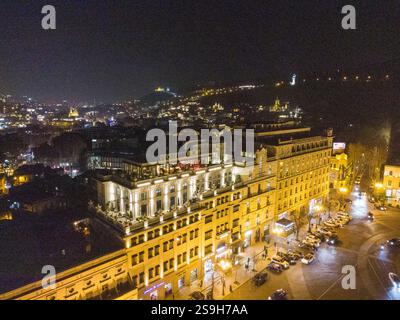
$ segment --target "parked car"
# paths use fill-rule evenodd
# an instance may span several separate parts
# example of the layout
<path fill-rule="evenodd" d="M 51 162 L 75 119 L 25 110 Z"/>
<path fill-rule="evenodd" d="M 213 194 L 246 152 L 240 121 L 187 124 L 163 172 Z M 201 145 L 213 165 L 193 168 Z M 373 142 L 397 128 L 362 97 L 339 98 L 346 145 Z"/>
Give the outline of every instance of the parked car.
<path fill-rule="evenodd" d="M 321 241 L 320 239 L 313 235 L 310 235 L 310 234 L 306 236 L 305 240 L 308 241 L 318 244 L 318 247 Z"/>
<path fill-rule="evenodd" d="M 319 242 L 314 241 L 310 239 L 304 239 L 302 242 L 303 244 L 314 247 L 314 248 L 318 248 L 320 244 L 319 243 Z"/>
<path fill-rule="evenodd" d="M 348 223 L 349 223 L 350 220 L 346 218 L 336 218 L 335 221 L 336 222 L 340 225 L 338 226 L 342 228 Z"/>
<path fill-rule="evenodd" d="M 347 203 L 352 204 L 352 200 L 348 198 L 344 200 L 347 202 Z"/>
<path fill-rule="evenodd" d="M 333 227 L 335 227 L 336 229 L 337 225 L 337 224 L 332 222 L 331 220 L 329 221 L 324 222 L 324 226 Z"/>
<path fill-rule="evenodd" d="M 340 217 L 337 217 L 331 220 L 331 222 L 337 226 L 335 227 L 339 227 L 341 228 L 345 225 L 344 224 Z"/>
<path fill-rule="evenodd" d="M 277 289 L 272 295 L 268 297 L 268 300 L 287 300 L 287 293 L 286 291 L 282 289 Z"/>
<path fill-rule="evenodd" d="M 303 249 L 304 249 L 308 251 L 313 251 L 317 250 L 317 249 L 313 244 L 301 242 L 298 246 Z"/>
<path fill-rule="evenodd" d="M 313 262 L 315 258 L 314 259 L 314 254 L 310 253 L 306 255 L 302 258 L 301 262 L 304 264 L 308 264 L 307 265 L 312 263 Z"/>
<path fill-rule="evenodd" d="M 277 255 L 276 255 L 274 256 L 273 256 L 271 260 L 276 263 L 281 265 L 284 269 L 288 269 L 290 265 L 288 264 L 290 263 L 281 257 Z"/>
<path fill-rule="evenodd" d="M 388 275 L 391 282 L 395 288 L 399 289 L 400 287 L 400 278 L 397 274 L 390 272 Z"/>
<path fill-rule="evenodd" d="M 322 227 L 324 228 L 320 228 L 319 231 L 322 234 L 326 237 L 332 236 L 332 235 L 336 234 L 336 231 L 334 231 L 330 229 L 326 228 Z"/>
<path fill-rule="evenodd" d="M 322 242 L 325 240 L 326 235 L 321 232 L 319 231 L 321 230 L 318 230 L 312 233 L 311 234 Z"/>
<path fill-rule="evenodd" d="M 272 262 L 268 264 L 267 269 L 268 270 L 274 273 L 278 273 L 278 274 L 282 272 L 283 271 L 283 267 L 281 265 L 274 262 Z"/>
<path fill-rule="evenodd" d="M 287 261 L 290 265 L 294 265 L 296 264 L 296 260 L 293 256 L 288 253 L 280 252 L 278 252 L 277 255 Z"/>
<path fill-rule="evenodd" d="M 190 300 L 205 300 L 205 296 L 202 292 L 198 291 L 194 291 L 196 292 L 192 292 L 189 296 L 190 296 Z"/>
<path fill-rule="evenodd" d="M 340 221 L 344 221 L 346 223 L 350 221 L 351 219 L 349 215 L 339 215 L 335 218 Z"/>
<path fill-rule="evenodd" d="M 319 247 L 321 242 L 319 239 L 310 238 L 306 238 L 305 241 L 312 244 L 317 247 Z"/>
<path fill-rule="evenodd" d="M 294 250 L 289 250 L 288 253 L 289 254 L 296 260 L 298 260 L 302 258 L 303 257 L 303 253 L 300 251 L 295 250 L 293 251 Z"/>
<path fill-rule="evenodd" d="M 268 275 L 266 271 L 262 272 L 261 272 L 255 275 L 252 280 L 253 284 L 258 287 L 259 286 L 260 286 L 266 282 L 268 278 Z"/>

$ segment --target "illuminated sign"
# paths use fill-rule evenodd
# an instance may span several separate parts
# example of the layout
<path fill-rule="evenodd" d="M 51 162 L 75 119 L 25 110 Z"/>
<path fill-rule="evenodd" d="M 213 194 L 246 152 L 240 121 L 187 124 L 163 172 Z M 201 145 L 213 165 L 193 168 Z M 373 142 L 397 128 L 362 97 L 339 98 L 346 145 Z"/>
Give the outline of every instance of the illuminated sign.
<path fill-rule="evenodd" d="M 346 147 L 346 143 L 340 142 L 336 142 L 334 143 L 333 144 L 333 148 L 334 150 L 338 150 L 345 149 Z"/>
<path fill-rule="evenodd" d="M 144 291 L 144 294 L 148 294 L 148 293 L 153 291 L 157 289 L 165 284 L 166 283 L 162 282 L 161 283 L 154 285 L 153 286 L 149 288 Z"/>
<path fill-rule="evenodd" d="M 293 74 L 292 79 L 290 83 L 290 85 L 294 86 L 296 83 L 296 74 Z"/>

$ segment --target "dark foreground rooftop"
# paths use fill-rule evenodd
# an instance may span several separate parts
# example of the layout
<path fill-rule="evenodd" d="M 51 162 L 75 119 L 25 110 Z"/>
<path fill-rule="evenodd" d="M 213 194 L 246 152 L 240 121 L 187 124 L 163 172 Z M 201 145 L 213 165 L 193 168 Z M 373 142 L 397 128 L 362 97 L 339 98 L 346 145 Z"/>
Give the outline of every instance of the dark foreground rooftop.
<path fill-rule="evenodd" d="M 122 248 L 123 244 L 105 230 L 91 229 L 90 236 L 84 236 L 82 232 L 75 230 L 73 222 L 85 218 L 85 214 L 62 212 L 44 216 L 31 216 L 17 211 L 11 221 L 0 221 L 0 293 L 4 293 L 35 281 L 40 280 L 43 276 L 41 272 L 43 265 L 53 265 L 58 273 L 65 270 Z"/>

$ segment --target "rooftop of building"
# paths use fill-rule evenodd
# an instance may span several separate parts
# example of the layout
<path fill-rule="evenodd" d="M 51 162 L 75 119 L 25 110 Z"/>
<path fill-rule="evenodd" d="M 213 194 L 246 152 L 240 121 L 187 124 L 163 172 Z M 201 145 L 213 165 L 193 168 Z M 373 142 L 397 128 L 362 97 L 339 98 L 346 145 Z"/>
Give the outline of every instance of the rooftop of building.
<path fill-rule="evenodd" d="M 53 169 L 49 167 L 42 164 L 33 164 L 31 165 L 23 165 L 16 169 L 14 173 L 14 175 L 32 175 L 53 174 L 60 174 L 64 173 L 62 168 L 58 169 Z"/>
<path fill-rule="evenodd" d="M 117 250 L 123 248 L 123 244 L 106 229 L 90 228 L 90 235 L 86 236 L 74 227 L 74 223 L 88 216 L 84 213 L 68 212 L 60 212 L 56 214 L 43 216 L 32 216 L 19 212 L 13 212 L 13 220 L 0 220 L 0 233 L 2 237 L 0 244 L 0 294 L 41 279 L 44 275 L 41 273 L 43 265 L 53 265 L 58 273 Z"/>
<path fill-rule="evenodd" d="M 303 127 L 309 129 L 304 131 L 296 131 L 270 136 L 259 136 L 255 139 L 258 143 L 262 143 L 266 145 L 277 146 L 284 144 L 296 142 L 307 141 L 305 140 L 310 139 L 327 138 L 326 132 L 324 135 L 320 132 L 310 129 L 312 128 Z"/>

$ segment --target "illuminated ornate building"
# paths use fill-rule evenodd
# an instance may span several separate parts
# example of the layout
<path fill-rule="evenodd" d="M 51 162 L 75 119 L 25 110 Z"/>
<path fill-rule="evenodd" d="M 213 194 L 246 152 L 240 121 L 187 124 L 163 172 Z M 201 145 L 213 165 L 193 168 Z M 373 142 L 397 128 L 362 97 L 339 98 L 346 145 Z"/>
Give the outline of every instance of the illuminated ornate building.
<path fill-rule="evenodd" d="M 14 293 L 6 294 L 4 298 L 26 298 L 33 299 L 53 297 L 57 299 L 68 298 L 69 285 L 79 292 L 74 298 L 84 299 L 98 295 L 102 290 L 101 279 L 111 278 L 107 289 L 116 287 L 119 282 L 128 282 L 130 288 L 136 288 L 130 298 L 151 299 L 164 299 L 198 280 L 209 280 L 215 271 L 222 273 L 229 271 L 246 248 L 269 238 L 282 220 L 288 220 L 313 211 L 316 205 L 325 203 L 329 189 L 329 162 L 332 146 L 332 136 L 312 136 L 308 133 L 302 133 L 300 138 L 283 136 L 272 140 L 260 138 L 255 156 L 255 164 L 251 168 L 241 164 L 216 164 L 182 169 L 176 168 L 160 175 L 157 166 L 127 163 L 120 175 L 97 175 L 98 204 L 90 205 L 95 216 L 92 220 L 110 229 L 113 234 L 120 238 L 125 247 L 118 252 L 66 271 L 60 288 L 46 293 L 39 287 L 39 283 L 18 289 Z M 132 173 L 144 169 L 154 174 L 141 178 L 142 173 L 132 178 Z M 94 282 L 96 291 L 87 297 L 84 291 Z"/>

